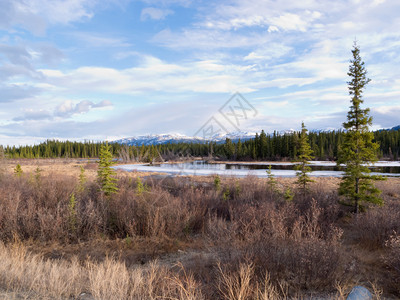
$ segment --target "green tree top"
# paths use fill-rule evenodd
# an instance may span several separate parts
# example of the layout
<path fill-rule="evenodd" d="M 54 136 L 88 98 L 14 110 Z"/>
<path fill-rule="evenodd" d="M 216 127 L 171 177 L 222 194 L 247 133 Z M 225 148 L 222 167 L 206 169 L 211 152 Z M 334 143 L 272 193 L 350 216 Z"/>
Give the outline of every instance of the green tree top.
<path fill-rule="evenodd" d="M 352 78 L 348 83 L 349 94 L 352 96 L 350 109 L 347 115 L 347 122 L 343 123 L 343 127 L 348 131 L 361 131 L 363 132 L 368 131 L 368 126 L 372 125 L 372 117 L 369 116 L 369 108 L 362 109 L 360 106 L 363 102 L 362 96 L 363 90 L 370 80 L 366 75 L 367 73 L 360 55 L 360 51 L 359 47 L 355 43 L 352 52 L 353 58 L 350 62 L 349 71 L 347 74 Z"/>
<path fill-rule="evenodd" d="M 23 172 L 23 171 L 20 164 L 17 164 L 15 168 L 14 169 L 14 173 L 17 177 L 21 177 Z"/>
<path fill-rule="evenodd" d="M 110 167 L 114 164 L 112 160 L 113 158 L 110 146 L 107 142 L 101 146 L 99 154 L 98 180 L 102 191 L 108 196 L 118 191 L 116 184 L 117 179 L 113 177 L 115 175 L 115 171 Z"/>
<path fill-rule="evenodd" d="M 350 62 L 348 75 L 352 78 L 348 83 L 349 93 L 352 96 L 350 109 L 347 115 L 347 122 L 342 123 L 345 131 L 342 145 L 339 152 L 337 164 L 342 164 L 346 165 L 345 173 L 340 184 L 339 193 L 345 197 L 354 207 L 354 211 L 358 213 L 361 202 L 368 202 L 378 204 L 383 204 L 382 200 L 379 196 L 381 191 L 373 186 L 372 180 L 382 179 L 381 177 L 369 175 L 370 171 L 368 166 L 377 161 L 377 151 L 379 147 L 378 143 L 373 142 L 374 134 L 368 130 L 372 123 L 372 118 L 369 114 L 369 108 L 360 108 L 363 101 L 362 96 L 364 88 L 371 80 L 366 76 L 367 72 L 360 56 L 360 50 L 355 42 L 352 52 L 352 58 Z"/>
<path fill-rule="evenodd" d="M 296 171 L 297 169 L 296 175 L 298 178 L 297 183 L 303 191 L 303 194 L 305 194 L 308 182 L 314 182 L 307 174 L 311 172 L 311 168 L 309 166 L 309 161 L 314 159 L 313 152 L 310 146 L 307 133 L 307 129 L 302 121 L 302 129 L 300 134 L 298 154 L 297 158 L 300 164 L 296 165 Z"/>

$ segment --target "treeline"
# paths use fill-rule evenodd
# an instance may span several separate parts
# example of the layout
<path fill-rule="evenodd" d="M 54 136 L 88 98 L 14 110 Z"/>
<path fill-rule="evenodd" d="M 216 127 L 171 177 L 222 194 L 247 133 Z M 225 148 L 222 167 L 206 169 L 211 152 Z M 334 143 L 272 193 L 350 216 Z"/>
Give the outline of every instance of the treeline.
<path fill-rule="evenodd" d="M 115 143 L 110 144 L 113 155 L 126 161 L 137 161 L 150 162 L 164 160 L 170 160 L 190 156 L 197 156 L 219 158 L 231 160 L 295 160 L 298 152 L 299 132 L 280 134 L 275 132 L 269 136 L 263 131 L 253 139 L 242 141 L 233 141 L 227 138 L 225 143 L 212 142 L 203 144 L 197 143 L 180 143 L 156 145 L 128 146 Z M 97 158 L 101 147 L 102 143 L 89 141 L 79 142 L 48 140 L 35 146 L 4 147 L 3 152 L 7 158 Z M 343 131 L 332 131 L 328 132 L 308 132 L 309 143 L 316 159 L 321 160 L 335 160 L 343 138 Z M 400 130 L 383 130 L 374 132 L 374 138 L 380 145 L 378 156 L 387 159 L 398 160 L 400 153 Z"/>

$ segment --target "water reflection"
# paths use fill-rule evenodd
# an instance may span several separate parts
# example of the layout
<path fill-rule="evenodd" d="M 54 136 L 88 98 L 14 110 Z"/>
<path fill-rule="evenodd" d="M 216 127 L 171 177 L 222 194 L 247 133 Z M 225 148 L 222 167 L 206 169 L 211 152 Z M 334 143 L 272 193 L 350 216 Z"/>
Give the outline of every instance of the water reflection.
<path fill-rule="evenodd" d="M 191 162 L 168 164 L 170 163 L 156 164 L 152 166 L 161 167 L 164 169 L 171 169 L 194 170 L 217 170 L 221 171 L 228 170 L 267 170 L 271 164 L 271 170 L 295 170 L 295 163 L 290 163 L 284 162 L 280 163 L 274 162 L 270 164 L 254 163 L 212 163 L 201 160 Z M 338 167 L 333 163 L 315 162 L 309 165 L 313 171 L 335 171 L 339 172 L 344 170 L 344 167 Z M 378 173 L 393 174 L 400 174 L 400 166 L 370 166 L 371 171 Z"/>

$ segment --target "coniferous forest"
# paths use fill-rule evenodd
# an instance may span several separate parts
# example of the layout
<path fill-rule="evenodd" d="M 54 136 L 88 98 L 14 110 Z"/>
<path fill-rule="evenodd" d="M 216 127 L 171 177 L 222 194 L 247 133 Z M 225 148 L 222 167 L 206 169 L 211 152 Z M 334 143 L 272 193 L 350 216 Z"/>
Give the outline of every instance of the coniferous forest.
<path fill-rule="evenodd" d="M 110 144 L 113 155 L 126 161 L 131 160 L 149 162 L 156 161 L 160 159 L 173 159 L 179 157 L 194 156 L 211 157 L 230 160 L 293 160 L 297 158 L 299 143 L 300 132 L 280 134 L 276 132 L 268 135 L 263 131 L 252 139 L 244 141 L 233 141 L 227 138 L 225 143 L 210 142 L 206 143 L 172 143 L 155 145 L 128 146 L 115 143 Z M 4 153 L 7 158 L 97 158 L 101 147 L 102 143 L 89 141 L 79 142 L 49 140 L 33 146 L 4 147 Z M 339 148 L 343 140 L 343 131 L 330 131 L 328 132 L 308 132 L 308 139 L 316 160 L 336 160 Z M 400 130 L 381 130 L 374 132 L 374 141 L 378 142 L 380 146 L 378 156 L 381 159 L 398 160 L 400 153 Z"/>

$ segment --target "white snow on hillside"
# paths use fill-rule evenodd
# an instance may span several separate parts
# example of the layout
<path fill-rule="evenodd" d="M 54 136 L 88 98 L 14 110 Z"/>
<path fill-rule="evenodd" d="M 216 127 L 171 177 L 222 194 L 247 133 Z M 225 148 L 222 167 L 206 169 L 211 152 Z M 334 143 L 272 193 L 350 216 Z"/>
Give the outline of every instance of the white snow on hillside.
<path fill-rule="evenodd" d="M 121 139 L 112 142 L 129 145 L 155 145 L 171 143 L 204 143 L 208 141 L 219 142 L 224 142 L 227 137 L 234 141 L 240 140 L 247 140 L 255 137 L 255 132 L 239 132 L 223 133 L 217 133 L 211 136 L 206 138 L 199 136 L 188 136 L 178 133 L 158 134 L 140 135 L 140 136 Z"/>

